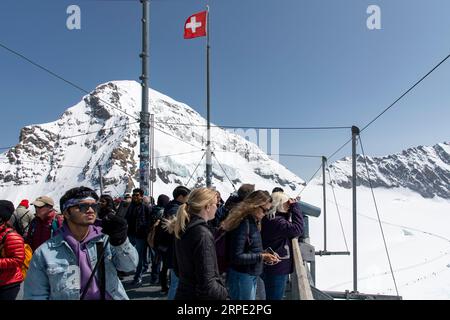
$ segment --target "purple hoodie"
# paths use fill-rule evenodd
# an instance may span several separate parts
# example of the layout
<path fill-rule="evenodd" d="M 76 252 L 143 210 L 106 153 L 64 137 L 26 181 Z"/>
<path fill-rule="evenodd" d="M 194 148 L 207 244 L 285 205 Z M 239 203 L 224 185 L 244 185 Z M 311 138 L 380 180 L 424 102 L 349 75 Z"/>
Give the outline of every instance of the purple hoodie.
<path fill-rule="evenodd" d="M 64 223 L 61 229 L 61 234 L 63 238 L 69 245 L 72 249 L 74 253 L 77 258 L 80 269 L 80 294 L 82 293 L 87 283 L 92 272 L 92 268 L 90 263 L 90 259 L 88 254 L 88 250 L 86 244 L 91 240 L 102 235 L 101 228 L 94 226 L 89 226 L 89 232 L 85 239 L 80 242 L 76 240 L 68 227 L 66 223 Z M 99 286 L 96 277 L 94 277 L 86 294 L 84 300 L 100 300 L 101 298 Z M 106 292 L 106 299 L 111 301 L 111 297 Z"/>

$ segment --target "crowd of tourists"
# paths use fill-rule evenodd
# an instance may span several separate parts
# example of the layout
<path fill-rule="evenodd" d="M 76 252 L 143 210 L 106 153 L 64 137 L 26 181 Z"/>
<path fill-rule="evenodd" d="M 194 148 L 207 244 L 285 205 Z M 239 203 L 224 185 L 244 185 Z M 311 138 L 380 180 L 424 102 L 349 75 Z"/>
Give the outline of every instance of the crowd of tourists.
<path fill-rule="evenodd" d="M 170 300 L 255 300 L 257 296 L 270 300 L 280 300 L 284 297 L 289 276 L 294 270 L 292 239 L 303 236 L 304 222 L 299 203 L 278 187 L 269 192 L 265 190 L 255 190 L 255 185 L 245 183 L 225 201 L 217 190 L 206 188 L 198 188 L 191 190 L 184 186 L 177 186 L 170 195 L 160 194 L 156 201 L 137 188 L 117 199 L 108 194 L 99 195 L 93 190 L 83 186 L 70 189 L 59 199 L 59 207 L 55 206 L 55 200 L 45 194 L 32 201 L 24 198 L 16 207 L 9 200 L 0 200 L 0 300 L 18 300 L 19 292 L 23 288 L 23 299 L 38 300 L 116 300 L 129 299 L 123 284 L 126 275 L 133 275 L 132 286 L 139 287 L 144 285 L 159 286 L 160 294 Z M 150 277 L 143 277 L 148 272 Z"/>

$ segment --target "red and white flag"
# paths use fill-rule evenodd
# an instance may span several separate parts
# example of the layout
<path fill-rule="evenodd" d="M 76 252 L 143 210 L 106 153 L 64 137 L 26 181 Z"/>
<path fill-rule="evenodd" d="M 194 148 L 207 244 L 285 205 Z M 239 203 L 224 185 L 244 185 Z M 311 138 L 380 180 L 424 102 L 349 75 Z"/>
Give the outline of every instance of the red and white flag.
<path fill-rule="evenodd" d="M 207 11 L 203 11 L 190 16 L 186 21 L 184 27 L 184 39 L 190 39 L 198 37 L 206 36 L 207 32 L 206 28 L 207 26 Z"/>

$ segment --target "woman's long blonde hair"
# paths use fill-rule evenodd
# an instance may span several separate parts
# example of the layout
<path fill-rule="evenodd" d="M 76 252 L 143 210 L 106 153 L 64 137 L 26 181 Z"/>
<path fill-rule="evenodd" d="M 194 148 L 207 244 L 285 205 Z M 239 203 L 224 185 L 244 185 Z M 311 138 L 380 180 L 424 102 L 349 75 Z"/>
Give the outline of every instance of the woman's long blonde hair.
<path fill-rule="evenodd" d="M 269 202 L 272 202 L 272 199 L 270 195 L 267 191 L 257 190 L 248 195 L 247 197 L 234 208 L 230 212 L 226 219 L 222 222 L 221 227 L 226 231 L 230 231 L 238 227 L 244 218 L 260 207 L 264 205 Z"/>
<path fill-rule="evenodd" d="M 193 190 L 189 195 L 187 202 L 179 207 L 176 216 L 170 220 L 166 220 L 165 225 L 169 233 L 175 233 L 176 238 L 180 239 L 181 235 L 185 230 L 187 224 L 190 220 L 190 215 L 198 215 L 204 207 L 205 208 L 208 204 L 214 204 L 217 200 L 216 191 L 211 189 L 205 188 L 199 188 Z"/>

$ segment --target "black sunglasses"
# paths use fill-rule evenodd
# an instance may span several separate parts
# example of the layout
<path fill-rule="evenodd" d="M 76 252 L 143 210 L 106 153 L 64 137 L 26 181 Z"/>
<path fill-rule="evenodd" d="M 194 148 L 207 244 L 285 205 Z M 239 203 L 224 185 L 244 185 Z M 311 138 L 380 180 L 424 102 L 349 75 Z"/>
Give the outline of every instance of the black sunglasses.
<path fill-rule="evenodd" d="M 77 207 L 80 211 L 80 212 L 85 213 L 91 208 L 96 212 L 97 212 L 99 205 L 98 203 L 88 204 L 81 203 L 76 205 L 73 207 Z"/>
<path fill-rule="evenodd" d="M 261 206 L 260 207 L 263 211 L 264 214 L 268 212 L 269 212 L 270 208 L 268 209 L 264 208 L 266 207 Z"/>

